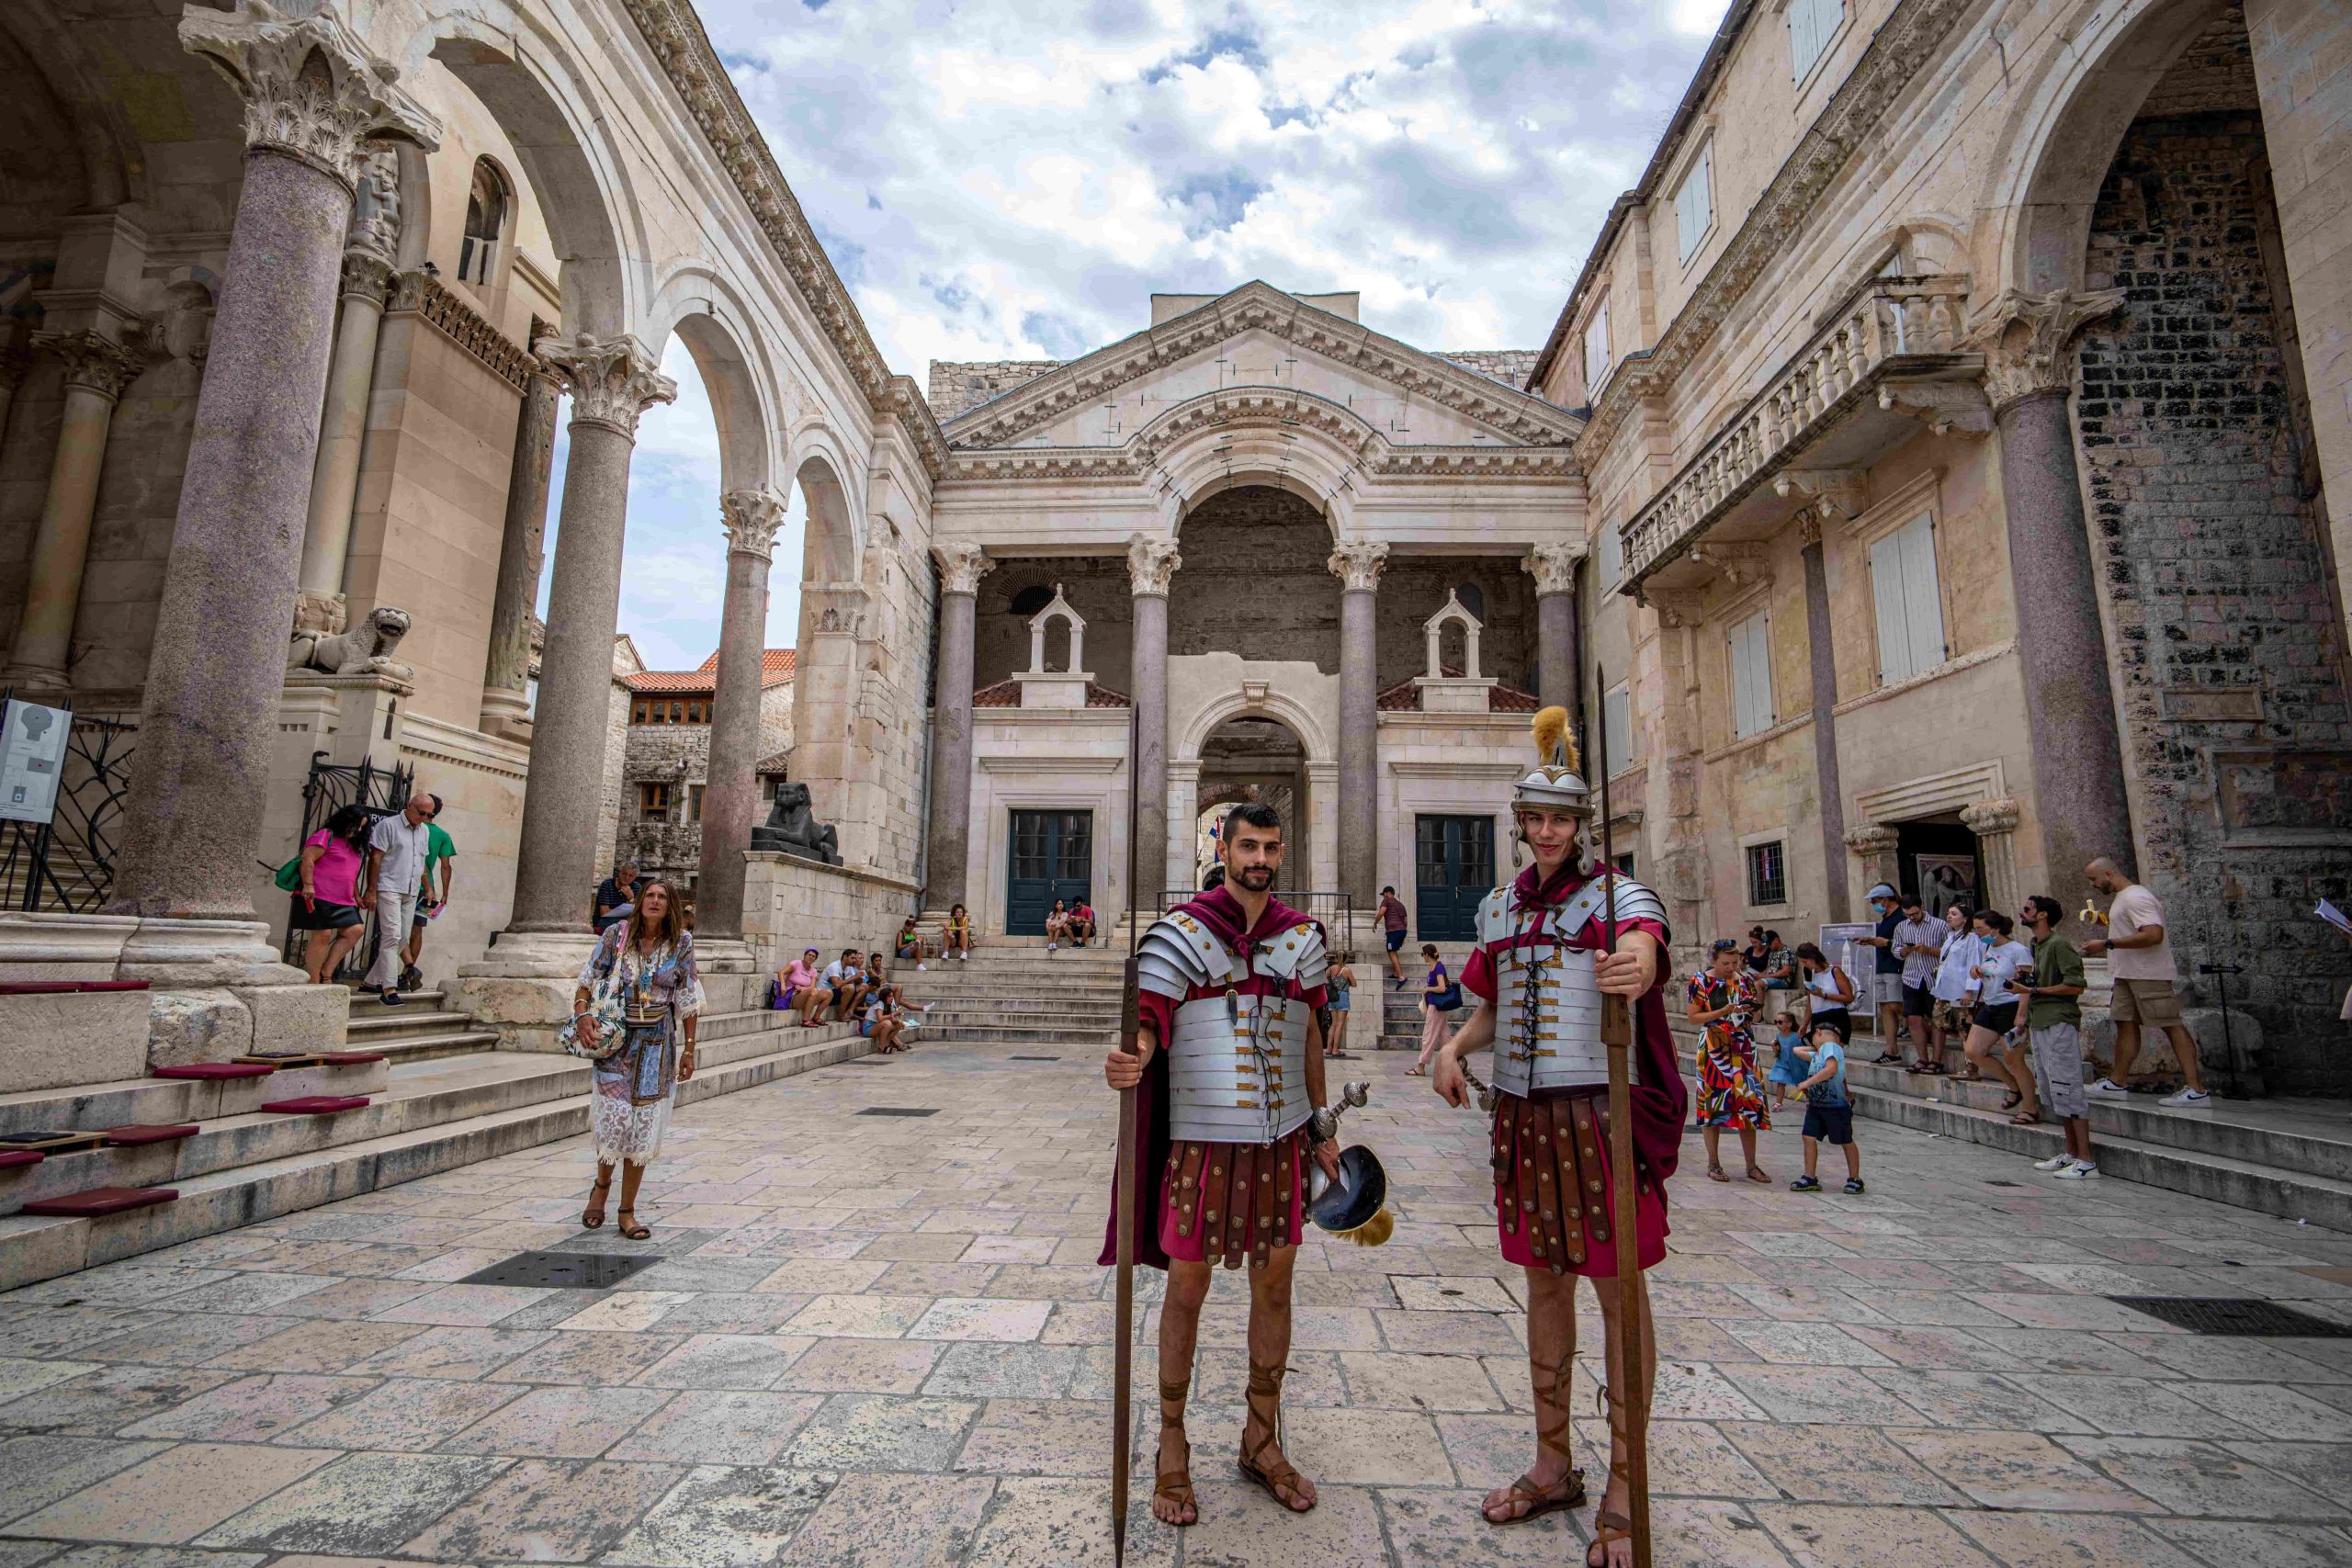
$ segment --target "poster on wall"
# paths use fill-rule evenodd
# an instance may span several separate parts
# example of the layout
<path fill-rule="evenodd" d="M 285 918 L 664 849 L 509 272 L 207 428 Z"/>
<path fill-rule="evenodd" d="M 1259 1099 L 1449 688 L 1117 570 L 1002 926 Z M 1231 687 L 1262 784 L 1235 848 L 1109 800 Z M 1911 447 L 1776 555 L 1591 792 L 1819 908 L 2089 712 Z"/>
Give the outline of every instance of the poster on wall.
<path fill-rule="evenodd" d="M 63 759 L 73 722 L 70 711 L 11 700 L 0 720 L 0 818 L 44 824 L 53 819 Z"/>
<path fill-rule="evenodd" d="M 1916 885 L 1929 916 L 1939 919 L 1947 908 L 1956 904 L 1972 910 L 1978 908 L 1976 863 L 1973 856 L 1922 853 L 1913 855 Z"/>

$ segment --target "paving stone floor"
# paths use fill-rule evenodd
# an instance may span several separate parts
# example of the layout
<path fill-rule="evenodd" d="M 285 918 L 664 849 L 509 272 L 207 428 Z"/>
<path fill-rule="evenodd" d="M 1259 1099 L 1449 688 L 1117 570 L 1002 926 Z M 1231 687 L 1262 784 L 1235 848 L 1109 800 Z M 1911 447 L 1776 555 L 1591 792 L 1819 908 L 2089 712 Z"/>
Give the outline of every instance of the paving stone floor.
<path fill-rule="evenodd" d="M 1094 1267 L 1114 1109 L 1089 1055 L 935 1045 L 881 1064 L 852 1063 L 687 1109 L 647 1188 L 651 1245 L 576 1228 L 590 1156 L 574 1140 L 0 1296 L 0 1568 L 310 1568 L 331 1560 L 603 1563 L 643 1568 L 1107 1562 L 1109 1274 Z M 1660 1564 L 2165 1567 L 2352 1564 L 2352 1340 L 2199 1337 L 2109 1301 L 2119 1294 L 2258 1295 L 2352 1324 L 2352 1238 L 2127 1184 L 2057 1185 L 1990 1151 L 1866 1122 L 1867 1198 L 1706 1182 L 1695 1147 L 1674 1188 L 1674 1255 L 1654 1278 L 1663 1359 L 1655 1457 Z M 1137 1506 L 1130 1555 L 1140 1564 L 1573 1562 L 1579 1518 L 1492 1531 L 1475 1512 L 1480 1492 L 1522 1468 L 1532 1443 L 1516 1281 L 1495 1268 L 1479 1119 L 1442 1108 L 1393 1055 L 1351 1065 L 1377 1081 L 1353 1131 L 1384 1153 L 1403 1215 L 1389 1247 L 1304 1248 L 1288 1420 L 1290 1452 L 1322 1484 L 1322 1506 L 1297 1519 L 1228 1478 L 1244 1373 L 1242 1292 L 1224 1275 L 1207 1314 L 1193 1410 L 1203 1522 L 1178 1540 Z M 609 1292 L 458 1283 L 521 1249 L 650 1251 L 662 1259 Z M 1798 1166 L 1792 1116 L 1766 1138 L 1765 1163 L 1781 1182 Z M 1581 1460 L 1598 1471 L 1600 1423 L 1583 1420 Z M 876 1106 L 935 1111 L 922 1118 L 857 1115 Z"/>

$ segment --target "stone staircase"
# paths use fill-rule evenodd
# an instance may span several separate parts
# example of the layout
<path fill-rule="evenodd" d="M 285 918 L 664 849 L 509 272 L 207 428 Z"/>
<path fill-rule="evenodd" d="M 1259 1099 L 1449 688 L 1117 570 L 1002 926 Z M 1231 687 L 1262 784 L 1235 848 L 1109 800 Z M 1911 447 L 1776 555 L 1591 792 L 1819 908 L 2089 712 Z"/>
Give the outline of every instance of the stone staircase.
<path fill-rule="evenodd" d="M 1107 1050 L 1116 1043 L 1121 1017 L 1125 944 L 1047 951 L 1043 938 L 995 937 L 978 944 L 968 961 L 928 959 L 923 969 L 901 962 L 891 972 L 921 1021 L 910 1038 L 915 1045 L 942 1041 L 1000 1045 L 1061 1045 L 1088 1051 Z"/>
<path fill-rule="evenodd" d="M 369 998 L 354 997 L 347 1044 L 381 1060 L 283 1069 L 266 1077 L 212 1081 L 146 1077 L 0 1096 L 0 1134 L 43 1130 L 97 1131 L 135 1125 L 175 1133 L 164 1141 L 56 1153 L 23 1168 L 0 1169 L 0 1292 L 582 1133 L 588 1124 L 589 1065 L 563 1055 L 495 1050 L 499 1036 L 425 991 L 392 1010 Z M 678 1094 L 683 1105 L 865 1055 L 871 1047 L 846 1024 L 801 1031 L 786 1014 L 742 1009 L 707 1012 L 700 1021 L 699 1072 Z M 63 1217 L 27 1214 L 25 1205 L 109 1188 L 168 1190 L 175 1198 L 120 1213 Z M 261 1103 L 311 1094 L 365 1097 L 365 1103 L 329 1115 L 263 1112 Z M 719 998 L 760 994 L 765 976 L 746 976 L 716 989 Z"/>
<path fill-rule="evenodd" d="M 1385 949 L 1377 946 L 1353 965 L 1359 983 L 1351 1002 L 1351 1036 L 1354 1046 L 1419 1052 L 1423 1028 L 1421 983 L 1427 966 L 1419 954 L 1419 942 L 1412 941 L 1402 954 L 1407 980 L 1403 987 L 1393 985 L 1388 978 Z M 1470 951 L 1468 943 L 1439 943 L 1442 960 L 1457 980 Z M 1374 1015 L 1368 1010 L 1370 995 L 1375 987 L 1380 996 L 1381 1032 L 1376 1041 L 1365 1041 L 1360 1032 L 1363 1021 Z M 1467 997 L 1464 1009 L 1453 1015 L 1450 1025 L 1457 1026 L 1470 1016 Z"/>

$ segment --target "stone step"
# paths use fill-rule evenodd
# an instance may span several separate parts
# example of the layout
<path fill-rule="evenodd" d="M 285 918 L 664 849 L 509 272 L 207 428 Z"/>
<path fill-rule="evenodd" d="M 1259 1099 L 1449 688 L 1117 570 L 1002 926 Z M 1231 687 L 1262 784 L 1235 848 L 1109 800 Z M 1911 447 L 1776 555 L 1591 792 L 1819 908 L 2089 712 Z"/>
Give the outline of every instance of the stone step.
<path fill-rule="evenodd" d="M 444 1032 L 388 1037 L 371 1036 L 355 1047 L 383 1053 L 395 1063 L 433 1059 L 496 1049 L 500 1039 L 495 1032 L 458 1029 Z"/>
<path fill-rule="evenodd" d="M 95 1219 L 52 1219 L 14 1214 L 0 1218 L 0 1292 L 159 1248 L 578 1134 L 589 1124 L 583 1063 L 507 1052 L 495 1056 L 500 1063 L 550 1064 L 582 1074 L 578 1089 L 560 1096 L 426 1127 L 394 1130 L 376 1138 L 300 1153 L 175 1181 L 181 1197 L 173 1204 Z M 792 1047 L 705 1069 L 679 1089 L 680 1103 L 691 1103 L 863 1055 L 870 1049 L 865 1040 L 843 1036 L 795 1043 Z"/>
<path fill-rule="evenodd" d="M 406 1005 L 393 1010 L 376 1003 L 365 1009 L 354 1006 L 346 1030 L 346 1037 L 354 1049 L 372 1049 L 379 1039 L 446 1031 L 466 1027 L 473 1021 L 468 1013 Z"/>
<path fill-rule="evenodd" d="M 311 1094 L 382 1093 L 389 1085 L 389 1068 L 385 1063 L 282 1069 L 275 1074 L 220 1082 L 145 1077 L 0 1095 L 0 1134 L 48 1131 L 93 1132 L 128 1124 L 166 1125 L 197 1122 L 254 1112 L 263 1102 Z"/>
<path fill-rule="evenodd" d="M 973 1043 L 1057 1043 L 1108 1046 L 1115 1043 L 1119 1035 L 1115 1026 L 1101 1029 L 982 1025 L 963 1024 L 953 1027 L 920 1027 L 912 1038 L 918 1043 L 950 1041 Z"/>

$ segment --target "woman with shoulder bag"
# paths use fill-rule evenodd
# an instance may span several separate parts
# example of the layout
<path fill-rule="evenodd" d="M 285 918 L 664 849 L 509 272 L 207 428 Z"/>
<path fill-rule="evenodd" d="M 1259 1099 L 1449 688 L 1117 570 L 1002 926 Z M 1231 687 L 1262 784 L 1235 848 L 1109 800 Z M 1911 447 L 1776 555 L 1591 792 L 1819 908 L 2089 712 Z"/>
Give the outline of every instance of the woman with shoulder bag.
<path fill-rule="evenodd" d="M 291 895 L 289 929 L 307 932 L 303 964 L 311 984 L 327 984 L 363 936 L 368 890 L 365 887 L 368 838 L 373 821 L 365 807 L 353 803 L 336 809 L 324 827 L 306 838 L 299 856 L 299 889 Z"/>
<path fill-rule="evenodd" d="M 1425 978 L 1423 992 L 1424 1030 L 1419 1054 L 1415 1066 L 1408 1071 L 1412 1076 L 1425 1076 L 1431 1057 L 1447 1043 L 1446 1015 L 1463 1006 L 1460 986 L 1452 978 L 1434 944 L 1424 944 L 1420 952 L 1430 966 Z"/>
<path fill-rule="evenodd" d="M 692 1079 L 695 1071 L 696 1020 L 705 1004 L 690 931 L 685 930 L 679 898 L 671 885 L 656 879 L 641 886 L 628 917 L 607 930 L 578 977 L 571 1023 L 560 1038 L 569 1051 L 592 1060 L 591 1107 L 599 1172 L 581 1224 L 589 1230 L 601 1227 L 616 1162 L 623 1172 L 617 1229 L 627 1240 L 649 1240 L 653 1233 L 636 1220 L 635 1202 L 645 1168 L 660 1155 L 678 1083 Z"/>

